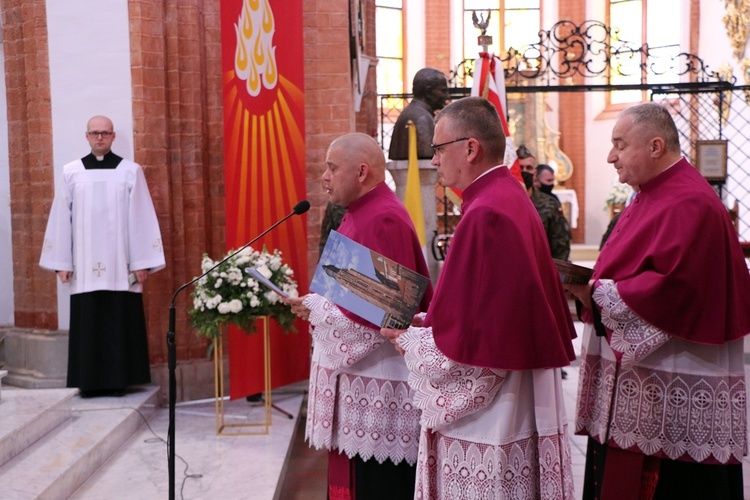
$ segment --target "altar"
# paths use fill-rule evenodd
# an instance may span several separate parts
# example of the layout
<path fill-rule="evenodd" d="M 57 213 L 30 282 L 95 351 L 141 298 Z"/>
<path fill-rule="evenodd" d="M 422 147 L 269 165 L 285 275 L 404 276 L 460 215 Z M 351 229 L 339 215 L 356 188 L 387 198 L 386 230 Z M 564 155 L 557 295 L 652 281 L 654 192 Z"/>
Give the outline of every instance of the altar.
<path fill-rule="evenodd" d="M 575 190 L 571 189 L 561 189 L 555 188 L 552 193 L 557 196 L 563 208 L 563 212 L 571 227 L 573 229 L 577 228 L 579 213 L 579 207 Z"/>

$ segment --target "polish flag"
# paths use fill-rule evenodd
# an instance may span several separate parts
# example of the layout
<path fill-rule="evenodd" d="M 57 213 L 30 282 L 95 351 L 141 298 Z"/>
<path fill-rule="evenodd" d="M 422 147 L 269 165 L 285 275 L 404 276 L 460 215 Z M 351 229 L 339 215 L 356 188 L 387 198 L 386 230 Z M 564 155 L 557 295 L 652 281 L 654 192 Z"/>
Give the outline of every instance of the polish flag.
<path fill-rule="evenodd" d="M 523 184 L 523 179 L 519 162 L 516 152 L 516 148 L 510 135 L 506 115 L 507 104 L 504 79 L 504 70 L 500 59 L 491 53 L 481 52 L 479 58 L 475 60 L 473 85 L 471 95 L 486 98 L 496 107 L 501 120 L 506 139 L 506 146 L 504 160 L 504 164 L 508 166 L 512 175 Z"/>

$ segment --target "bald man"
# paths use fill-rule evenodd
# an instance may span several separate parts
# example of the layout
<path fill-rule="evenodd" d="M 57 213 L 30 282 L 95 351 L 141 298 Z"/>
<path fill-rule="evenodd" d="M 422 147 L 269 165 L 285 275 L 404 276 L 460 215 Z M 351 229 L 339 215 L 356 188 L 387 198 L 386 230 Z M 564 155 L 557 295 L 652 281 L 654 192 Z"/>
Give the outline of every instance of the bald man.
<path fill-rule="evenodd" d="M 123 395 L 129 385 L 150 383 L 150 370 L 146 329 L 142 298 L 142 284 L 150 273 L 163 269 L 165 263 L 158 221 L 141 166 L 110 151 L 116 136 L 112 121 L 104 116 L 94 116 L 88 121 L 85 136 L 91 148 L 91 153 L 64 166 L 55 194 L 47 226 L 40 262 L 42 267 L 56 272 L 61 282 L 71 293 L 67 386 L 80 388 L 81 397 Z"/>
<path fill-rule="evenodd" d="M 329 449 L 329 498 L 381 499 L 386 498 L 413 499 L 419 432 L 419 411 L 415 409 L 407 381 L 408 371 L 403 359 L 391 343 L 379 334 L 380 326 L 372 324 L 316 294 L 311 294 L 295 299 L 285 299 L 297 315 L 310 321 L 313 345 L 307 418 L 306 436 L 312 447 Z M 378 144 L 366 134 L 347 134 L 333 141 L 328 150 L 322 181 L 331 203 L 348 207 L 338 231 L 345 236 L 425 276 L 429 276 L 416 232 L 405 208 L 385 183 L 385 157 Z M 426 310 L 433 291 L 429 286 L 419 309 Z"/>

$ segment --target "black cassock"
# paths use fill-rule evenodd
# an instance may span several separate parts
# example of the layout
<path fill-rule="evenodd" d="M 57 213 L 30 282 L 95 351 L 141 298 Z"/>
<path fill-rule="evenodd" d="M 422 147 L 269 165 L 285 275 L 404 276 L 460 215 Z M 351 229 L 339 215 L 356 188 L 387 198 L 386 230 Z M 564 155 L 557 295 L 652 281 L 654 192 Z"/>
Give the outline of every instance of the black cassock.
<path fill-rule="evenodd" d="M 150 374 L 148 348 L 142 294 L 122 291 L 96 291 L 71 295 L 71 300 L 67 386 L 79 388 L 83 391 L 123 390 L 130 385 L 150 383 Z"/>

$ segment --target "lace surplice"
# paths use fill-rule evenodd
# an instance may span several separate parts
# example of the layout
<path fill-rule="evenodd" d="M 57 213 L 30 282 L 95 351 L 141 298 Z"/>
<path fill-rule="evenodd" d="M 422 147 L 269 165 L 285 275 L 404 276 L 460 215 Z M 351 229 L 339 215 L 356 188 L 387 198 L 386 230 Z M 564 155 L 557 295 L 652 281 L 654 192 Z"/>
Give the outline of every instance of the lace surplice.
<path fill-rule="evenodd" d="M 419 411 L 412 402 L 412 393 L 406 381 L 406 368 L 402 358 L 380 332 L 349 320 L 336 305 L 317 295 L 311 295 L 303 302 L 311 311 L 309 318 L 314 345 L 309 388 L 306 436 L 313 447 L 343 450 L 350 458 L 358 454 L 366 461 L 372 457 L 381 463 L 389 458 L 397 464 L 403 460 L 412 465 L 416 462 L 419 431 Z"/>
<path fill-rule="evenodd" d="M 746 426 L 746 394 L 742 340 L 716 346 L 692 343 L 670 335 L 645 321 L 627 306 L 618 293 L 616 283 L 610 280 L 602 280 L 592 296 L 601 309 L 602 323 L 611 331 L 610 340 L 594 335 L 589 324 L 584 335 L 576 424 L 576 432 L 589 435 L 598 441 L 623 449 L 661 457 L 710 463 L 739 463 L 747 449 Z"/>
<path fill-rule="evenodd" d="M 564 407 L 561 390 L 559 369 L 516 372 L 475 367 L 453 362 L 442 354 L 435 344 L 431 328 L 411 328 L 399 338 L 399 344 L 406 352 L 405 359 L 410 370 L 409 383 L 415 391 L 415 404 L 423 411 L 415 498 L 436 499 L 506 498 L 511 499 L 559 499 L 574 498 L 570 451 Z"/>

